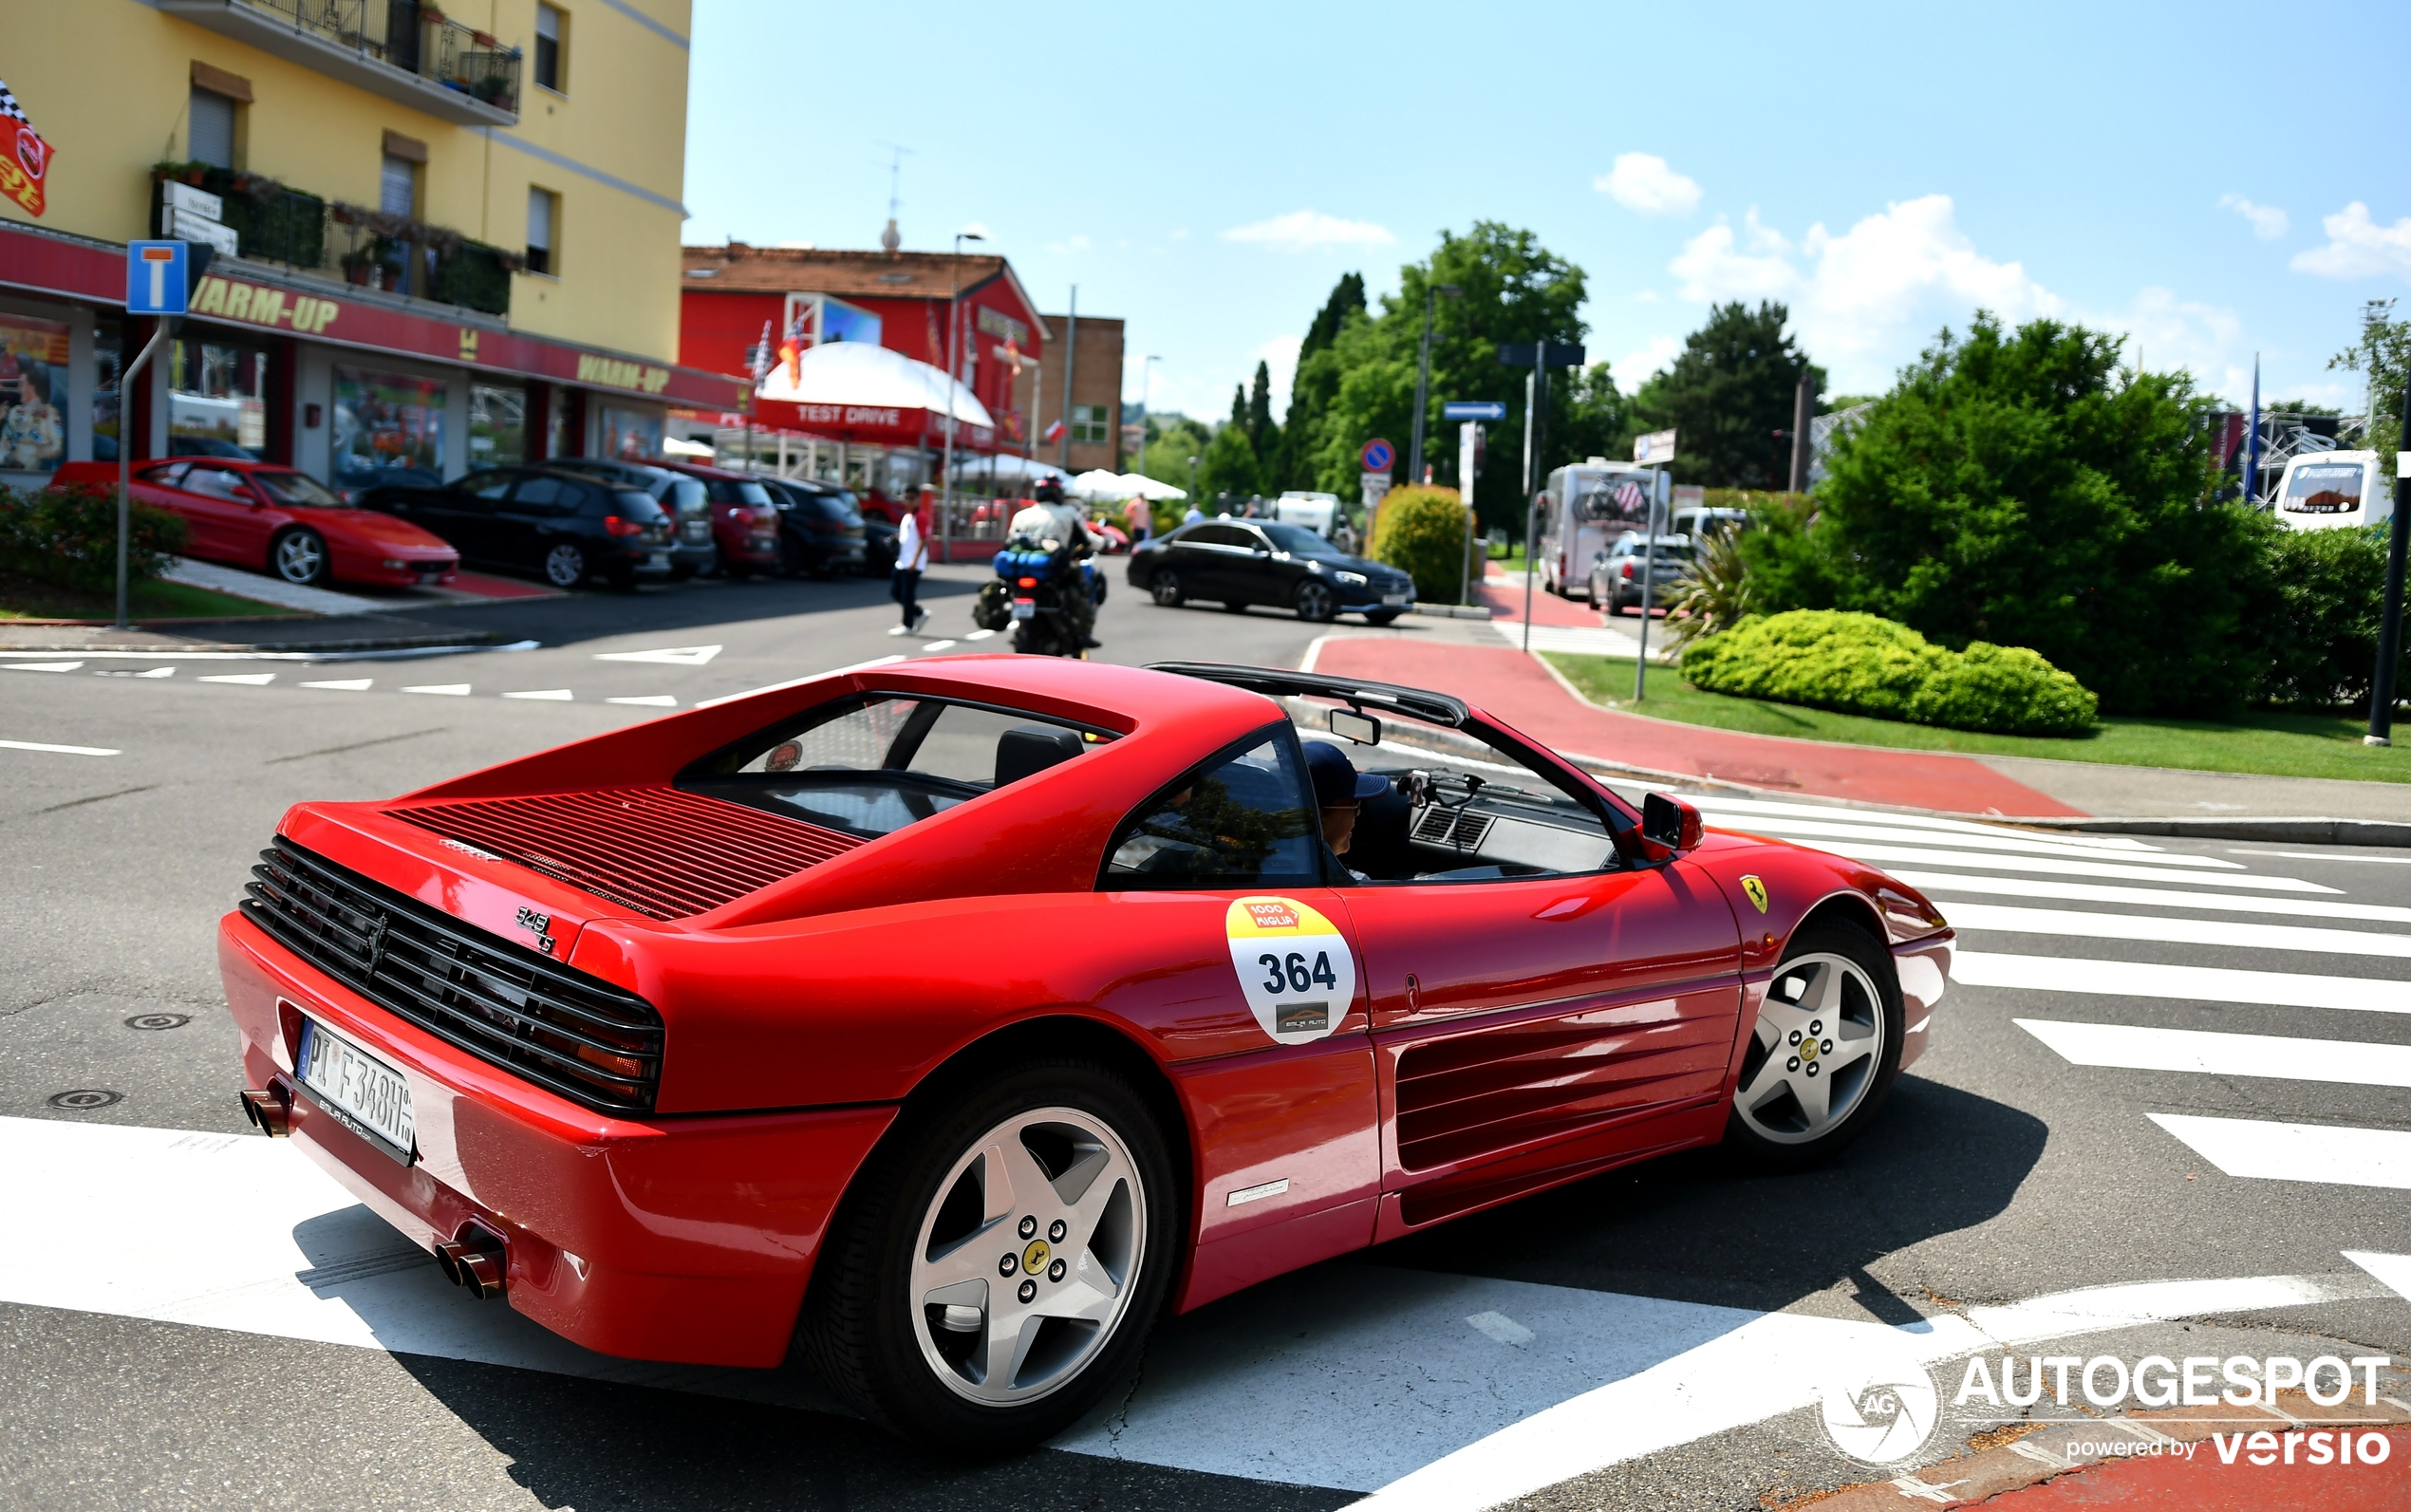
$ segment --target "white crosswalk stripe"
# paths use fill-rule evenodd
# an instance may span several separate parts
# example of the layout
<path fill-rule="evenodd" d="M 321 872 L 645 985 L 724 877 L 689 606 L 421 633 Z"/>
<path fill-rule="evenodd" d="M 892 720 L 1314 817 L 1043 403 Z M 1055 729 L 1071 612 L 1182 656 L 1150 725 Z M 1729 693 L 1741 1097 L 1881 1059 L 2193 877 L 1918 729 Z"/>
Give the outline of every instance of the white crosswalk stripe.
<path fill-rule="evenodd" d="M 1944 910 L 1953 924 L 1964 930 L 1990 931 L 2395 958 L 2411 957 L 2411 935 L 2358 930 L 2047 908 L 2028 908 L 1962 901 Z"/>
<path fill-rule="evenodd" d="M 2150 1119 L 2230 1176 L 2411 1190 L 2411 1131 L 2173 1114 L 2152 1113 Z"/>
<path fill-rule="evenodd" d="M 2184 1001 L 2411 1014 L 2411 982 L 2292 972 L 2276 972 L 2054 956 L 2006 954 L 1960 949 L 1951 974 L 1961 984 Z"/>
<path fill-rule="evenodd" d="M 1902 863 L 2133 881 L 2317 894 L 2340 894 L 2344 890 L 2307 880 L 2242 872 L 2179 871 L 2144 866 L 2041 855 L 2016 855 L 1852 842 L 1805 842 L 1826 850 L 1887 868 Z"/>
<path fill-rule="evenodd" d="M 1946 898 L 1965 893 L 2078 902 L 2121 904 L 2340 920 L 2411 924 L 2411 906 L 2348 903 L 2327 899 L 2271 898 L 2007 877 L 1984 877 L 1891 868 L 1890 875 L 1925 892 Z"/>
<path fill-rule="evenodd" d="M 2411 1087 L 2411 1047 L 2287 1036 L 2018 1018 L 2014 1022 L 2073 1064 L 2090 1067 L 2196 1073 L 2386 1087 Z"/>

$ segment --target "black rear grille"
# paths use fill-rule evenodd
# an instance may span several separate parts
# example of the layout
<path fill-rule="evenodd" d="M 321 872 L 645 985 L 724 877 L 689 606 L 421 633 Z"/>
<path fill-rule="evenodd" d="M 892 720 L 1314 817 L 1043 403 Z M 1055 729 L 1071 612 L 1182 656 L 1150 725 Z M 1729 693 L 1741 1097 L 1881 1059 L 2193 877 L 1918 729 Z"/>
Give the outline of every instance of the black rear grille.
<path fill-rule="evenodd" d="M 649 1111 L 658 1092 L 664 1028 L 655 1008 L 638 997 L 485 933 L 279 837 L 253 868 L 240 910 L 280 943 L 385 1010 L 457 1047 L 594 1111 L 613 1112 Z"/>

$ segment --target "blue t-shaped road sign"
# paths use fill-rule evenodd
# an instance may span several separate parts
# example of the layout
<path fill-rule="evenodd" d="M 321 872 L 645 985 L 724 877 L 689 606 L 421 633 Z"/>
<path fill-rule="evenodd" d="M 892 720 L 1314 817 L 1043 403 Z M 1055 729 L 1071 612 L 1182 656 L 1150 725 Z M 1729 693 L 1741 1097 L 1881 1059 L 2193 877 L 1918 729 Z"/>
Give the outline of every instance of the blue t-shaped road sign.
<path fill-rule="evenodd" d="M 176 317 L 187 314 L 188 288 L 188 244 L 179 240 L 131 241 L 127 248 L 126 310 L 127 314 Z"/>

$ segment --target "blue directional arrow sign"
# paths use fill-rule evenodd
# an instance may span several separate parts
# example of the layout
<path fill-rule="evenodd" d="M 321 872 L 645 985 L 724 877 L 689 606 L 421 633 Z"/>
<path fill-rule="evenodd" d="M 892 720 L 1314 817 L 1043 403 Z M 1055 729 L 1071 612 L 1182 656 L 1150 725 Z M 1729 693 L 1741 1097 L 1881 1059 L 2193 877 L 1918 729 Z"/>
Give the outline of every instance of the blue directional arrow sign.
<path fill-rule="evenodd" d="M 1448 401 L 1444 404 L 1444 419 L 1450 420 L 1501 421 L 1506 418 L 1506 404 L 1502 401 Z"/>
<path fill-rule="evenodd" d="M 188 289 L 187 269 L 188 244 L 179 240 L 134 241 L 127 246 L 126 312 L 130 315 L 180 316 L 187 314 Z"/>

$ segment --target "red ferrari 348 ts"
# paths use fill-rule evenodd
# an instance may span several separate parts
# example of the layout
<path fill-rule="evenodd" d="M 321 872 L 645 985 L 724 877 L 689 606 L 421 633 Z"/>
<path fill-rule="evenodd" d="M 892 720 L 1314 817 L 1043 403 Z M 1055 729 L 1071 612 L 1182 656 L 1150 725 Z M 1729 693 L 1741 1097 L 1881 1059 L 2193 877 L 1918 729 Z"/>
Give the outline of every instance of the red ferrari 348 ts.
<path fill-rule="evenodd" d="M 594 1350 L 654 1360 L 772 1367 L 795 1344 L 873 1421 L 957 1450 L 1001 1450 L 1062 1429 L 1131 1369 L 1154 1321 L 1284 1272 L 1630 1162 L 1722 1140 L 1778 1167 L 1817 1162 L 1860 1134 L 1928 1036 L 1954 938 L 1930 902 L 1878 871 L 1822 852 L 1703 828 L 1690 805 L 1655 794 L 1637 812 L 1588 775 L 1452 697 L 1294 672 L 1191 663 L 1141 670 L 1048 659 L 970 656 L 844 672 L 574 743 L 383 802 L 305 803 L 290 811 L 220 938 L 253 1120 L 303 1148 L 466 1285 Z"/>

